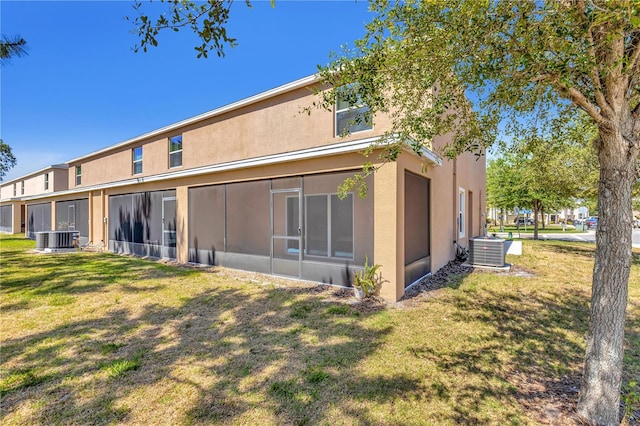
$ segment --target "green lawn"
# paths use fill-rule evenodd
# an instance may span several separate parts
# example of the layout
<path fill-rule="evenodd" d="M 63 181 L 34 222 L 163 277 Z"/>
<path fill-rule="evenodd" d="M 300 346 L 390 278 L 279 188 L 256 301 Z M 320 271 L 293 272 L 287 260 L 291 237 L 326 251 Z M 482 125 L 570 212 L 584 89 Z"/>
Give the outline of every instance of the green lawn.
<path fill-rule="evenodd" d="M 44 255 L 28 252 L 35 244 L 15 236 L 0 237 L 1 268 L 0 311 L 0 422 L 4 425 L 102 424 L 375 425 L 577 424 L 571 412 L 579 383 L 587 321 L 594 245 L 574 243 L 524 241 L 524 256 L 507 258 L 517 273 L 499 274 L 478 271 L 452 278 L 449 285 L 395 305 L 361 304 L 333 289 L 229 270 L 181 268 L 157 262 L 103 253 Z M 638 418 L 640 386 L 629 381 L 640 376 L 640 252 L 634 251 L 626 339 L 624 394 L 628 423 Z"/>

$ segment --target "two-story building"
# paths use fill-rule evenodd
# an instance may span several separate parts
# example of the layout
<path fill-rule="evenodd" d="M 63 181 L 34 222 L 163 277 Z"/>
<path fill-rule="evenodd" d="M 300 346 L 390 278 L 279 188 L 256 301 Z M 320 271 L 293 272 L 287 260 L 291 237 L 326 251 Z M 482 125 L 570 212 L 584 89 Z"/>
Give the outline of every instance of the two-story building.
<path fill-rule="evenodd" d="M 39 197 L 68 189 L 68 166 L 64 164 L 50 166 L 15 179 L 0 184 L 0 232 L 13 234 L 26 232 L 29 219 L 31 223 L 31 229 L 37 228 L 43 230 L 51 230 L 51 214 L 37 217 L 33 215 L 28 217 L 25 210 L 25 199 L 35 196 Z"/>
<path fill-rule="evenodd" d="M 316 76 L 311 76 L 68 161 L 66 187 L 47 192 L 12 194 L 8 187 L 22 179 L 2 184 L 2 207 L 12 205 L 12 227 L 1 229 L 6 232 L 18 232 L 13 205 L 26 204 L 26 235 L 49 229 L 79 229 L 83 241 L 103 242 L 108 251 L 174 259 L 181 263 L 210 264 L 349 287 L 354 272 L 364 265 L 366 259 L 380 265 L 384 282 L 380 294 L 388 300 L 399 300 L 406 288 L 429 273 L 440 268 L 455 256 L 455 242 L 467 247 L 469 238 L 483 234 L 485 203 L 485 160 L 466 153 L 453 160 L 443 160 L 436 152 L 449 140 L 444 136 L 433 141 L 433 149 L 417 154 L 408 148 L 393 162 L 384 164 L 374 153 L 366 160 L 361 152 L 375 143 L 391 124 L 386 116 L 376 116 L 372 122 L 352 123 L 355 107 L 338 103 L 334 111 L 314 111 L 311 115 L 300 113 L 315 101 Z M 361 169 L 365 160 L 382 166 L 368 178 L 366 198 L 350 192 L 344 199 L 338 195 L 338 185 Z M 351 133 L 346 137 L 340 136 L 346 127 Z"/>

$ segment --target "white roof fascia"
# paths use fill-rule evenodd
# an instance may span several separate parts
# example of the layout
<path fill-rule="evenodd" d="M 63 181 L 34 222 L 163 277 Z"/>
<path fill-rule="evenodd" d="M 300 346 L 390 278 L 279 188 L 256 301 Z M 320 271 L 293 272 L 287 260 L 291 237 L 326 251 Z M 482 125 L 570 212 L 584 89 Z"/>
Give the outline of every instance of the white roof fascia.
<path fill-rule="evenodd" d="M 144 177 L 130 179 L 78 188 L 46 194 L 22 197 L 20 199 L 26 201 L 75 194 L 96 190 L 121 187 L 149 182 L 155 182 L 220 172 L 240 169 L 309 159 L 333 155 L 362 151 L 375 144 L 379 140 L 379 136 L 368 138 L 290 152 L 275 154 L 249 159 L 239 160 L 184 170 L 170 172 Z M 442 161 L 438 156 L 425 148 L 430 154 L 424 157 L 434 164 L 441 165 Z"/>
<path fill-rule="evenodd" d="M 241 100 L 204 113 L 175 123 L 143 134 L 124 141 L 73 159 L 66 162 L 66 164 L 72 164 L 94 156 L 99 155 L 130 144 L 171 131 L 235 110 L 287 92 L 307 86 L 315 82 L 319 79 L 318 75 L 314 74 L 280 86 L 247 98 Z"/>
<path fill-rule="evenodd" d="M 424 146 L 421 147 L 419 152 L 416 152 L 411 146 L 416 144 L 409 143 L 414 141 L 411 138 L 410 141 L 404 141 L 403 146 L 404 151 L 425 159 L 426 159 L 433 164 L 440 167 L 443 163 L 443 159 L 431 150 Z M 398 141 L 399 138 L 397 134 L 393 134 L 388 138 L 392 143 Z"/>

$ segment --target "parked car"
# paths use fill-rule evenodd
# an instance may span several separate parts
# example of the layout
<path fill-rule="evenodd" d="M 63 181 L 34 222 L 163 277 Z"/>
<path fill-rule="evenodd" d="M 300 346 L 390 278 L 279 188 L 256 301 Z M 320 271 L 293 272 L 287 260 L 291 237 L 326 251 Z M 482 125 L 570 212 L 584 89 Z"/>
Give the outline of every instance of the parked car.
<path fill-rule="evenodd" d="M 598 224 L 598 217 L 594 216 L 593 216 L 586 219 L 585 224 L 586 224 L 588 228 L 596 228 Z"/>
<path fill-rule="evenodd" d="M 533 219 L 532 218 L 524 217 L 516 217 L 518 218 L 514 219 L 514 224 L 517 225 L 533 225 L 534 223 Z"/>
<path fill-rule="evenodd" d="M 633 222 L 633 227 L 636 228 L 640 228 L 640 219 L 634 219 Z"/>

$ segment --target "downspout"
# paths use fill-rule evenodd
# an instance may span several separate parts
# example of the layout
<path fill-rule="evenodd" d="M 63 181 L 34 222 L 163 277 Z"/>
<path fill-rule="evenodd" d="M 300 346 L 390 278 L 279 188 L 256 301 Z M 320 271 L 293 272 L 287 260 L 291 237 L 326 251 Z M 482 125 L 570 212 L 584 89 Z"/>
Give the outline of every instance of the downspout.
<path fill-rule="evenodd" d="M 457 244 L 458 219 L 457 204 L 458 200 L 457 169 L 457 158 L 454 158 L 453 161 L 453 193 L 452 191 L 453 199 L 452 207 L 453 211 L 453 245 Z M 458 249 L 455 246 L 454 249 Z"/>

